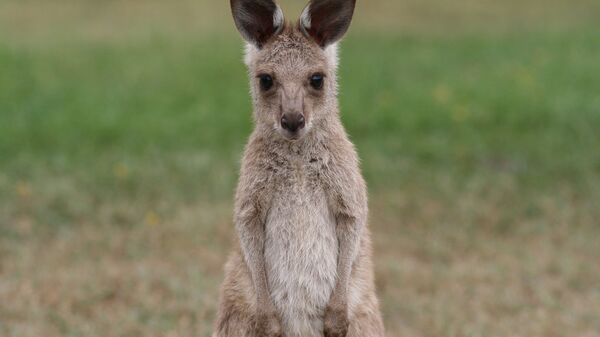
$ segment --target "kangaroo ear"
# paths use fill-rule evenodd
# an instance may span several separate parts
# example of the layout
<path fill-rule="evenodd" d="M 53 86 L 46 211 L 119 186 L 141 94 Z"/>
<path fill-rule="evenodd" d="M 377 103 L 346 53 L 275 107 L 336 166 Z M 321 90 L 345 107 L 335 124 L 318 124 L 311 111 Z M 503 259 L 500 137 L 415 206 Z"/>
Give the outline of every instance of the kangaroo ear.
<path fill-rule="evenodd" d="M 272 37 L 280 32 L 284 25 L 284 18 L 283 13 L 278 5 L 272 0 L 230 0 L 231 9 L 236 27 L 246 41 L 260 48 Z"/>
<path fill-rule="evenodd" d="M 305 34 L 313 39 L 323 48 L 340 40 L 349 28 L 352 18 L 355 6 L 356 0 L 312 0 L 305 8 L 301 16 L 299 25 L 301 29 Z"/>

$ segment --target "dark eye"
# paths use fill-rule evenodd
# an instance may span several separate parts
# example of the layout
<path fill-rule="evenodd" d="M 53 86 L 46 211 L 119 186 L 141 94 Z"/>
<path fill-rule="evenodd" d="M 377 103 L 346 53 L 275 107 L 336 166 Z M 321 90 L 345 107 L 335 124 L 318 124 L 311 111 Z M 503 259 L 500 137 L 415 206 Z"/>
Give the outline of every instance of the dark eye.
<path fill-rule="evenodd" d="M 262 74 L 264 75 L 259 75 L 260 82 L 260 86 L 263 91 L 267 91 L 272 88 L 273 84 L 273 79 L 270 75 Z"/>
<path fill-rule="evenodd" d="M 310 79 L 310 84 L 314 89 L 318 90 L 322 89 L 324 81 L 324 76 L 321 74 L 313 74 Z"/>

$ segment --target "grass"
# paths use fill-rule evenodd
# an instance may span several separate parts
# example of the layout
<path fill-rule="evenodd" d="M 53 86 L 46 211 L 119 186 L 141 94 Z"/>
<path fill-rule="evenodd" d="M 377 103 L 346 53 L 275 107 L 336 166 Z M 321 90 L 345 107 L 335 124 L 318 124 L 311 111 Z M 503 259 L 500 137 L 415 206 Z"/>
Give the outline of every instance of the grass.
<path fill-rule="evenodd" d="M 360 153 L 371 196 L 371 223 L 375 241 L 377 282 L 389 336 L 600 336 L 599 248 L 600 188 L 600 98 L 599 30 L 591 24 L 597 4 L 581 0 L 571 5 L 556 0 L 543 5 L 533 0 L 518 5 L 461 1 L 454 7 L 439 1 L 395 3 L 380 1 L 358 9 L 363 12 L 342 48 L 341 101 L 344 122 Z M 239 39 L 233 37 L 230 26 L 212 24 L 226 18 L 226 4 L 180 2 L 172 7 L 154 2 L 115 2 L 108 5 L 62 1 L 54 7 L 35 2 L 1 1 L 0 44 L 0 336 L 210 336 L 224 260 L 234 239 L 231 221 L 231 201 L 243 144 L 251 129 L 250 104 Z M 387 16 L 376 22 L 369 19 L 402 8 L 403 24 Z"/>

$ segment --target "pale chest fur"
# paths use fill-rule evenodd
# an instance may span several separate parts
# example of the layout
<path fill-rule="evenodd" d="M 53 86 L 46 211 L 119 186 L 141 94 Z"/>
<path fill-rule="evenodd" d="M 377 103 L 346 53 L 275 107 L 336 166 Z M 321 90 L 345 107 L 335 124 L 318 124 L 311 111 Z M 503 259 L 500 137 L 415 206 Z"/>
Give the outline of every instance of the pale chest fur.
<path fill-rule="evenodd" d="M 307 337 L 322 335 L 322 315 L 335 284 L 338 246 L 335 230 L 335 221 L 333 213 L 328 204 L 328 196 L 320 181 L 321 160 L 298 160 L 285 161 L 287 167 L 276 178 L 280 187 L 274 190 L 266 222 L 265 260 L 271 297 L 280 314 L 286 337 L 298 336 Z"/>

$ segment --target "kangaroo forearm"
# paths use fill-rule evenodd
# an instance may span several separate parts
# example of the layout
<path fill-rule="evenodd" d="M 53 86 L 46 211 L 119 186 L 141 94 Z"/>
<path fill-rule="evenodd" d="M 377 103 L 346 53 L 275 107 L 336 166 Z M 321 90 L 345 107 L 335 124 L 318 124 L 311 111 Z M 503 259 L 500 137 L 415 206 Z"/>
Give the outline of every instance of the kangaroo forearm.
<path fill-rule="evenodd" d="M 249 269 L 255 292 L 258 310 L 269 308 L 271 304 L 266 273 L 264 255 L 264 229 L 258 218 L 253 218 L 236 224 L 244 259 Z"/>
<path fill-rule="evenodd" d="M 361 220 L 351 216 L 343 215 L 337 217 L 336 229 L 339 247 L 338 253 L 337 276 L 337 282 L 332 295 L 332 301 L 337 305 L 346 303 L 348 289 L 352 267 L 358 255 L 360 244 L 360 236 L 364 225 Z"/>

